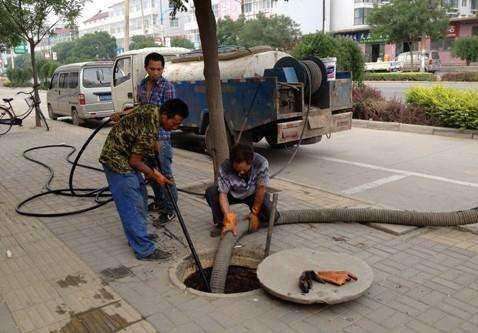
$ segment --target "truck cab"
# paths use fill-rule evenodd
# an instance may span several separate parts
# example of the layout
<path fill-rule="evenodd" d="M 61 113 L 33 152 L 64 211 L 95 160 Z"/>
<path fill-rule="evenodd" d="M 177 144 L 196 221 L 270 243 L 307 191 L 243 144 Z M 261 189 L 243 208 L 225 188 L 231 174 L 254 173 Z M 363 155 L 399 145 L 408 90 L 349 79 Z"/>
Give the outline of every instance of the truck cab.
<path fill-rule="evenodd" d="M 177 47 L 154 47 L 152 48 L 145 48 L 126 52 L 118 56 L 115 60 L 113 70 L 112 94 L 114 107 L 116 112 L 123 110 L 125 105 L 136 103 L 137 90 L 137 86 L 146 75 L 144 64 L 145 57 L 152 52 L 156 52 L 164 56 L 166 62 L 182 54 L 190 52 L 189 49 Z"/>

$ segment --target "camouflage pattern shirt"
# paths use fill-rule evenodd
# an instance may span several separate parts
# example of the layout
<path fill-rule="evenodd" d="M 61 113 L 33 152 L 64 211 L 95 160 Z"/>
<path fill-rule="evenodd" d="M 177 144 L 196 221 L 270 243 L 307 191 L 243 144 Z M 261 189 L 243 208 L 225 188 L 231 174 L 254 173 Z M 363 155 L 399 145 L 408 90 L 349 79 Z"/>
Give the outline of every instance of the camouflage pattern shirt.
<path fill-rule="evenodd" d="M 104 145 L 99 159 L 100 163 L 104 164 L 117 173 L 126 173 L 134 171 L 129 164 L 129 159 L 132 153 L 146 157 L 154 157 L 154 144 L 157 140 L 158 133 L 161 128 L 161 124 L 160 107 L 155 105 L 142 105 L 132 112 L 122 118 L 110 131 Z"/>

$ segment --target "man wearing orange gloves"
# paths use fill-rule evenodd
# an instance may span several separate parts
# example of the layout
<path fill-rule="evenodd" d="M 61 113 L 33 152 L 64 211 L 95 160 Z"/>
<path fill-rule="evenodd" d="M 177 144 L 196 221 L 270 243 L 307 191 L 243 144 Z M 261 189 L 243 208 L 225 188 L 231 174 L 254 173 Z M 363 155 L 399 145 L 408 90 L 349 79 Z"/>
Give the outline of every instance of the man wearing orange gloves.
<path fill-rule="evenodd" d="M 243 144 L 237 144 L 230 149 L 230 158 L 222 163 L 219 170 L 219 176 L 216 185 L 209 187 L 206 191 L 206 200 L 211 208 L 215 226 L 211 232 L 211 237 L 216 237 L 230 231 L 235 235 L 237 234 L 237 225 L 238 223 L 236 214 L 230 210 L 230 204 L 236 204 L 243 203 L 248 205 L 251 211 L 248 217 L 251 232 L 259 229 L 261 222 L 268 221 L 271 210 L 270 201 L 266 192 L 266 187 L 269 182 L 269 168 L 267 159 L 260 155 L 254 152 L 252 146 Z"/>

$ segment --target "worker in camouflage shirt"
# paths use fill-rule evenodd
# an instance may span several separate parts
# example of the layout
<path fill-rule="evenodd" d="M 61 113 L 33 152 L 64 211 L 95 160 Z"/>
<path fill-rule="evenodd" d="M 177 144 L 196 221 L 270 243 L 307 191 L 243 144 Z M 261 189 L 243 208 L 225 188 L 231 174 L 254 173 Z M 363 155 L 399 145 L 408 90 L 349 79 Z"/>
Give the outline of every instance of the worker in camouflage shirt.
<path fill-rule="evenodd" d="M 161 106 L 149 105 L 140 106 L 135 110 L 122 118 L 111 130 L 102 149 L 99 161 L 102 163 L 112 196 L 119 214 L 128 242 L 133 249 L 137 258 L 141 260 L 158 260 L 170 257 L 169 253 L 156 248 L 154 244 L 148 235 L 146 226 L 147 218 L 147 193 L 145 181 L 142 174 L 150 181 L 163 185 L 170 184 L 170 180 L 161 174 L 157 169 L 151 168 L 145 164 L 146 158 L 154 156 L 158 143 L 157 138 L 158 132 L 162 129 L 169 131 L 177 129 L 182 122 L 188 115 L 188 107 L 181 99 L 171 99 Z"/>

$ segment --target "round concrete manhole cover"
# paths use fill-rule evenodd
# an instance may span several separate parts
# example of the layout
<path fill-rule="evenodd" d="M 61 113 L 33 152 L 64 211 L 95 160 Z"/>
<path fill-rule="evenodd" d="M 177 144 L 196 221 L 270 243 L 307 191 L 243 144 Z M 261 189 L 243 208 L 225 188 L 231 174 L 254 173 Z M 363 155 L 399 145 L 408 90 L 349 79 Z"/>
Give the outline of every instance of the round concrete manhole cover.
<path fill-rule="evenodd" d="M 288 301 L 304 304 L 322 303 L 333 304 L 341 303 L 355 299 L 361 296 L 371 285 L 373 281 L 373 272 L 370 266 L 361 259 L 345 254 L 340 254 L 328 252 L 315 251 L 310 249 L 292 249 L 278 252 L 268 257 L 261 262 L 257 269 L 257 276 L 261 284 L 265 290 L 275 296 Z M 299 278 L 302 272 L 307 270 L 322 271 L 347 271 L 353 273 L 359 280 L 349 282 L 342 286 L 336 286 L 329 283 L 322 284 L 314 281 L 312 288 L 307 294 L 304 294 L 299 287 Z"/>

